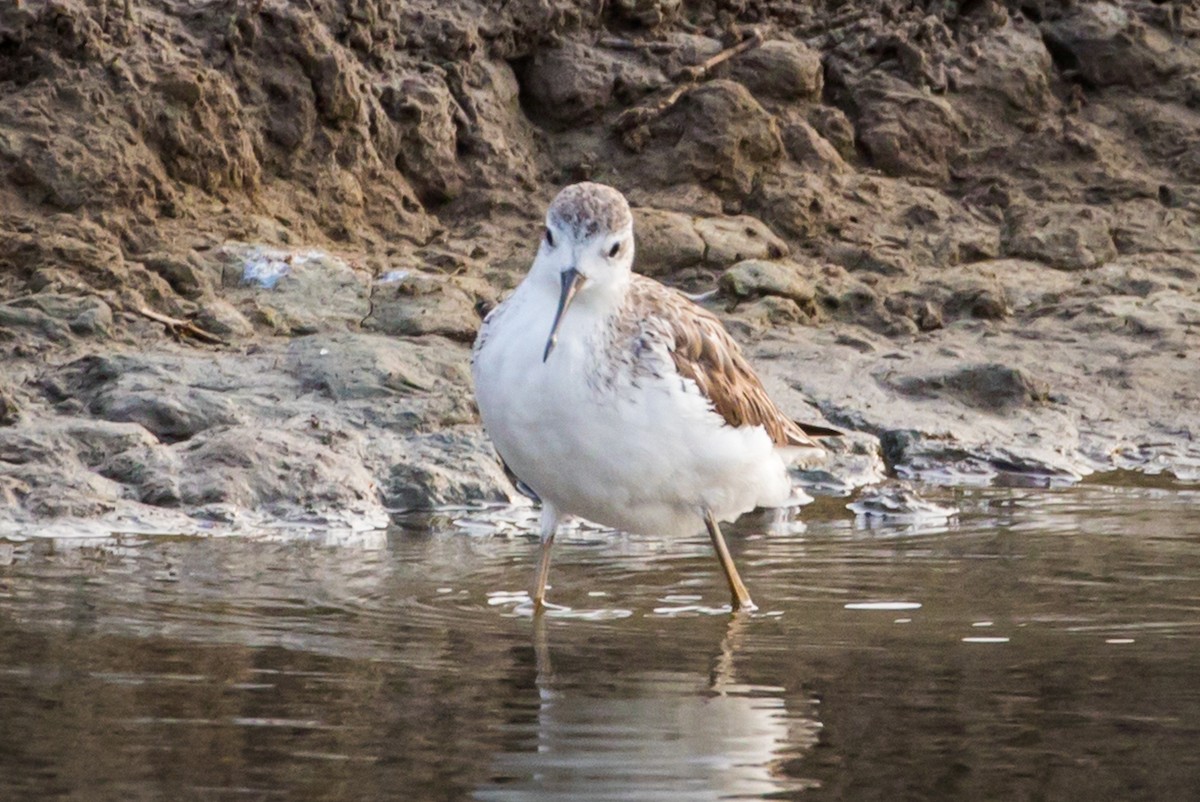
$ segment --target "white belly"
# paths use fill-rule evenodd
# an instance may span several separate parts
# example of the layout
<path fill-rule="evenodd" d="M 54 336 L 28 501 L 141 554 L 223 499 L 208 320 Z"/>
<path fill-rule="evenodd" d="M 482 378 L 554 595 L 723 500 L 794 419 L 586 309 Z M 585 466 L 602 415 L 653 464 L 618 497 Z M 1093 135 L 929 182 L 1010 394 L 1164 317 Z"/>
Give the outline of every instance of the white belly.
<path fill-rule="evenodd" d="M 561 512 L 627 531 L 654 534 L 690 534 L 703 528 L 702 509 L 709 508 L 719 519 L 730 520 L 757 506 L 777 506 L 785 503 L 791 493 L 785 462 L 763 429 L 755 427 L 732 428 L 725 424 L 691 383 L 670 372 L 662 378 L 618 376 L 614 382 L 597 382 L 590 364 L 599 357 L 586 334 L 589 322 L 584 315 L 565 320 L 558 345 L 546 362 L 541 361 L 553 309 L 546 314 L 545 326 L 515 326 L 512 319 L 539 319 L 542 315 L 509 315 L 489 336 L 476 357 L 474 371 L 477 398 L 483 423 L 501 456 L 524 482 Z"/>

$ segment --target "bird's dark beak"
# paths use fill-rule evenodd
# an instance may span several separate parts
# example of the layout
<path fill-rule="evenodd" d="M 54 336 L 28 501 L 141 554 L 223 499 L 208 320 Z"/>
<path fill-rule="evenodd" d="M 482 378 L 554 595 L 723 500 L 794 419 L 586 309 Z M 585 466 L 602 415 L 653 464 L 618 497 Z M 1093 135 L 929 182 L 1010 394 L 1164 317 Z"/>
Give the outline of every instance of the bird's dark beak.
<path fill-rule="evenodd" d="M 587 280 L 585 276 L 572 267 L 562 272 L 561 277 L 562 284 L 561 293 L 556 313 L 543 356 L 543 363 L 547 360 L 557 341 L 557 333 L 566 310 L 579 290 Z"/>

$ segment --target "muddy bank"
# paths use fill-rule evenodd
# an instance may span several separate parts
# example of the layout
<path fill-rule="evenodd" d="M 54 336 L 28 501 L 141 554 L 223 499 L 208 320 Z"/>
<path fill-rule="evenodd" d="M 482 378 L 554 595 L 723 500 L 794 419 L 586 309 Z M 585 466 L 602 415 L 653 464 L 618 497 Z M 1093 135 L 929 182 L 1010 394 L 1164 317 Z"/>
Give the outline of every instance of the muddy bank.
<path fill-rule="evenodd" d="M 829 469 L 845 487 L 888 472 L 952 482 L 1073 481 L 1098 470 L 1128 469 L 1200 480 L 1200 14 L 1183 5 L 966 2 L 903 9 L 887 4 L 613 2 L 597 13 L 594 3 L 333 3 L 28 0 L 0 11 L 0 496 L 9 530 L 31 520 L 154 519 L 161 527 L 254 525 L 262 518 L 373 525 L 391 508 L 509 499 L 513 495 L 478 428 L 467 380 L 468 348 L 482 313 L 519 280 L 531 257 L 543 206 L 562 184 L 585 177 L 618 185 L 636 204 L 640 270 L 689 291 L 706 292 L 791 413 L 854 431 Z"/>

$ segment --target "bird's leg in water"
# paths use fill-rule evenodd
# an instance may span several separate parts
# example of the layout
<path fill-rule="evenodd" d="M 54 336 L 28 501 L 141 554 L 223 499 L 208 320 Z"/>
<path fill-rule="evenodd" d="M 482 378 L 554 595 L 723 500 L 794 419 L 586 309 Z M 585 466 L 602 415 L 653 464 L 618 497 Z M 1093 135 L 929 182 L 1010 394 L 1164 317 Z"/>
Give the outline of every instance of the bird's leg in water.
<path fill-rule="evenodd" d="M 545 595 L 550 564 L 551 549 L 559 522 L 557 511 L 549 503 L 544 503 L 542 512 L 540 530 L 540 553 L 533 597 L 534 611 L 538 613 L 544 610 Z"/>
<path fill-rule="evenodd" d="M 710 510 L 706 508 L 704 512 L 704 520 L 731 591 L 731 603 L 733 611 L 744 610 L 754 610 L 756 607 L 738 573 L 715 518 Z"/>

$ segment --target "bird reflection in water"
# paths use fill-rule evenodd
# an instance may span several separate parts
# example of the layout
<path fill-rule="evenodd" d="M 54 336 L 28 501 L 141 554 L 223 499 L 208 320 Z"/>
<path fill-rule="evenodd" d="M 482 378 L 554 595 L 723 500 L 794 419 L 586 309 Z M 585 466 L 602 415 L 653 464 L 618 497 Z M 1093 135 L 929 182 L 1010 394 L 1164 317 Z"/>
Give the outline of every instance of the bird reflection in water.
<path fill-rule="evenodd" d="M 545 618 L 539 617 L 533 621 L 536 707 L 511 725 L 513 744 L 496 758 L 491 782 L 475 792 L 478 800 L 689 800 L 744 799 L 802 789 L 811 783 L 783 775 L 781 765 L 806 753 L 816 743 L 820 727 L 812 699 L 787 699 L 804 710 L 788 710 L 783 687 L 739 683 L 735 670 L 736 656 L 752 619 L 744 614 L 732 616 L 707 673 L 648 667 L 612 671 L 586 662 L 554 670 Z"/>

